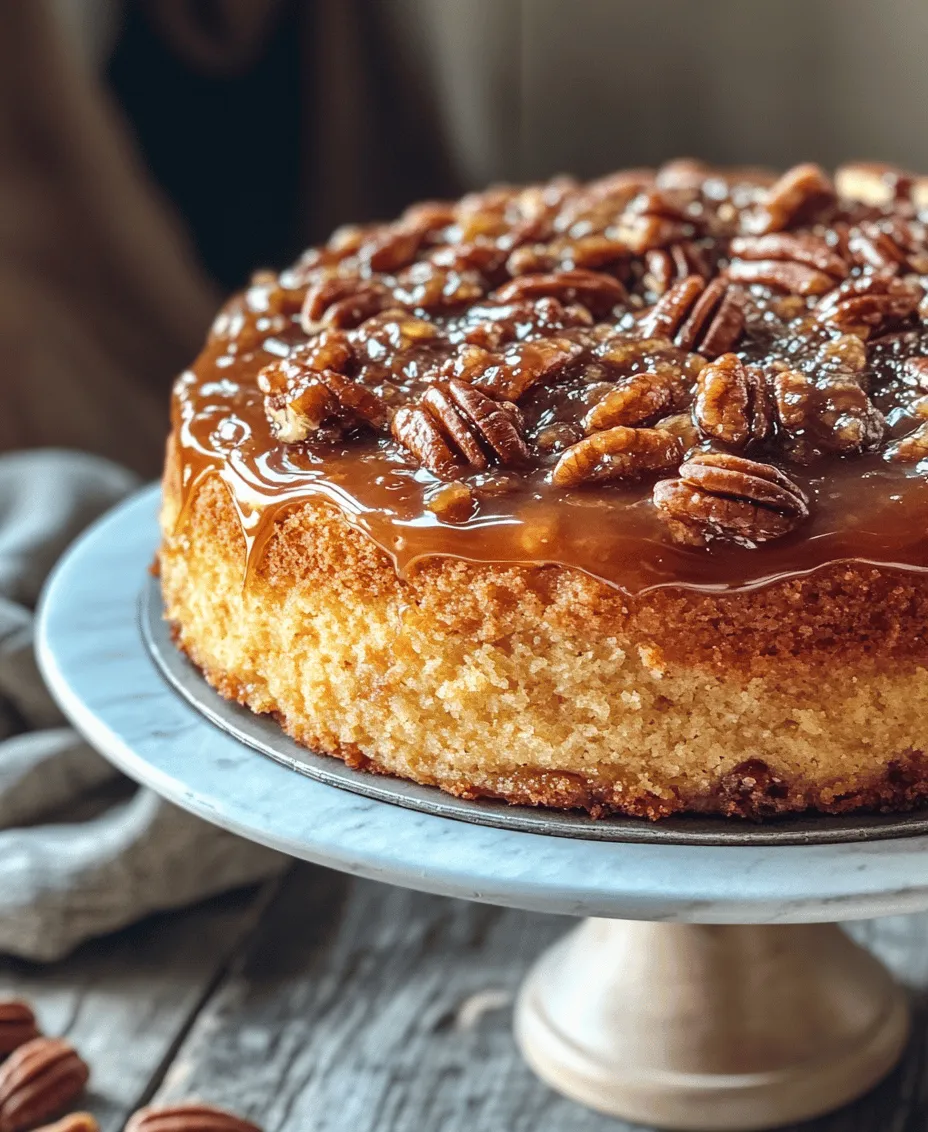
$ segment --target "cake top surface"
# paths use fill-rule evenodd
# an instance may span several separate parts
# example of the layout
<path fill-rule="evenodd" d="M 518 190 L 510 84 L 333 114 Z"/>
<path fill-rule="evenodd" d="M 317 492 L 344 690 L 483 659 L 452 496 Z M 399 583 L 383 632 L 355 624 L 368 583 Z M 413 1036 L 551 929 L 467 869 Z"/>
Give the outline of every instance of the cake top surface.
<path fill-rule="evenodd" d="M 928 564 L 928 182 L 885 165 L 849 164 L 830 177 L 816 165 L 799 165 L 780 176 L 756 169 L 715 169 L 684 159 L 655 170 L 628 170 L 583 184 L 566 177 L 523 188 L 498 187 L 450 202 L 419 203 L 392 223 L 342 229 L 280 274 L 262 272 L 220 312 L 201 358 L 175 385 L 175 422 L 187 496 L 204 475 L 220 474 L 229 486 L 253 558 L 279 509 L 320 496 L 340 507 L 347 520 L 373 537 L 402 568 L 437 553 L 490 562 L 562 562 L 634 592 L 664 583 L 723 588 L 748 586 L 848 558 L 918 569 Z"/>

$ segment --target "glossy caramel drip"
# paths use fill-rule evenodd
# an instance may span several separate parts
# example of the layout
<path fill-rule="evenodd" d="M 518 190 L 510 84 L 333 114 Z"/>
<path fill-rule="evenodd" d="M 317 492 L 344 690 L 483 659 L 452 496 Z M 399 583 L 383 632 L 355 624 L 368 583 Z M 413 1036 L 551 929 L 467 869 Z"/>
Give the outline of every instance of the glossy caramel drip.
<path fill-rule="evenodd" d="M 755 586 L 841 560 L 855 559 L 919 570 L 928 567 L 928 483 L 925 478 L 873 456 L 858 457 L 792 473 L 813 502 L 810 522 L 784 539 L 751 550 L 721 543 L 706 549 L 680 547 L 670 543 L 650 504 L 651 483 L 596 487 L 568 493 L 551 487 L 541 475 L 508 493 L 482 500 L 477 513 L 464 522 L 444 523 L 426 505 L 439 486 L 429 474 L 397 463 L 372 440 L 314 452 L 313 444 L 280 445 L 273 439 L 254 380 L 258 369 L 274 354 L 263 347 L 219 368 L 220 354 L 213 346 L 177 384 L 175 406 L 185 501 L 206 476 L 218 475 L 228 487 L 239 515 L 248 550 L 248 571 L 254 568 L 266 539 L 282 509 L 311 500 L 324 500 L 337 506 L 348 523 L 374 540 L 393 560 L 401 576 L 421 560 L 441 554 L 479 562 L 558 564 L 575 567 L 630 593 L 668 584 L 722 590 Z"/>
<path fill-rule="evenodd" d="M 789 474 L 810 499 L 810 518 L 785 537 L 751 548 L 720 540 L 707 547 L 677 545 L 650 502 L 654 477 L 563 490 L 549 483 L 553 455 L 515 473 L 498 469 L 469 479 L 477 485 L 471 516 L 450 522 L 433 505 L 444 485 L 386 436 L 361 428 L 339 433 L 327 428 L 299 443 L 280 444 L 272 433 L 256 378 L 260 370 L 308 340 L 300 321 L 300 304 L 313 268 L 328 261 L 324 250 L 288 274 L 261 281 L 225 307 L 199 360 L 176 382 L 174 424 L 182 470 L 182 527 L 187 506 L 206 477 L 219 476 L 229 489 L 247 545 L 246 579 L 253 571 L 277 519 L 290 507 L 317 499 L 335 505 L 349 525 L 368 536 L 389 555 L 402 577 L 421 561 L 440 555 L 484 563 L 557 564 L 578 569 L 630 594 L 669 585 L 720 591 L 753 587 L 850 559 L 920 572 L 928 567 L 928 480 L 921 465 L 888 462 L 886 448 L 789 464 Z M 907 331 L 914 340 L 868 347 L 874 400 L 888 422 L 888 439 L 909 434 L 919 422 L 911 389 L 900 378 L 905 357 L 925 352 L 923 333 L 917 324 Z M 523 405 L 536 442 L 541 426 L 565 421 L 565 405 L 578 420 L 578 404 L 588 386 L 579 381 L 562 383 L 556 398 L 542 382 Z M 786 327 L 782 297 L 755 287 L 750 295 L 752 324 L 763 329 L 741 346 L 745 359 L 770 362 L 769 326 Z M 403 391 L 418 396 L 426 380 L 407 378 Z M 580 341 L 587 329 L 560 328 L 561 338 Z M 629 334 L 635 309 L 611 328 Z M 784 349 L 797 353 L 786 329 Z M 678 349 L 680 368 L 688 363 Z"/>

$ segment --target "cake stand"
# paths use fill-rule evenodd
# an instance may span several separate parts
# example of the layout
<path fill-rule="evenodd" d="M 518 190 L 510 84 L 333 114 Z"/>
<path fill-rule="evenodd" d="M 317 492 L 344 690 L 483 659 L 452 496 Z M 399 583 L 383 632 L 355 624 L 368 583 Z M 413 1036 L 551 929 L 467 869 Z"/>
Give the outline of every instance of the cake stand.
<path fill-rule="evenodd" d="M 446 797 L 389 780 L 332 783 L 338 764 L 322 759 L 328 782 L 308 765 L 288 765 L 287 751 L 254 752 L 255 738 L 231 733 L 207 717 L 209 694 L 195 674 L 183 695 L 155 663 L 140 626 L 140 591 L 157 542 L 157 490 L 151 487 L 114 510 L 86 532 L 60 562 L 45 591 L 39 617 L 38 652 L 46 680 L 74 725 L 126 774 L 208 821 L 287 854 L 356 874 L 438 894 L 587 918 L 537 962 L 525 981 L 516 1010 L 516 1036 L 529 1063 L 550 1085 L 596 1109 L 677 1130 L 767 1128 L 825 1112 L 865 1092 L 893 1067 L 907 1039 L 908 1013 L 903 994 L 880 964 L 839 930 L 833 921 L 928 909 L 928 824 L 923 817 L 861 821 L 825 818 L 759 829 L 726 823 L 618 823 L 603 835 L 601 823 L 466 802 L 461 811 Z"/>

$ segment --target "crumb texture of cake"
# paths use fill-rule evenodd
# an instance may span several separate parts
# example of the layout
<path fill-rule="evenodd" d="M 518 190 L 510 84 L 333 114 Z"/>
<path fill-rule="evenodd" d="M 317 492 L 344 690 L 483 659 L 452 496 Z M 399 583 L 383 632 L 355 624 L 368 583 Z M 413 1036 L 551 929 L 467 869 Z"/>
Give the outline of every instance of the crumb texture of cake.
<path fill-rule="evenodd" d="M 394 223 L 345 229 L 281 274 L 261 273 L 220 312 L 202 355 L 178 380 L 165 470 L 160 571 L 166 606 L 180 645 L 223 695 L 276 718 L 298 741 L 359 767 L 437 786 L 461 796 L 656 818 L 683 811 L 760 818 L 793 812 L 909 809 L 928 800 L 928 328 L 928 182 L 890 166 L 798 167 L 780 176 L 757 169 L 720 170 L 683 160 L 581 184 L 568 178 L 415 206 Z"/>

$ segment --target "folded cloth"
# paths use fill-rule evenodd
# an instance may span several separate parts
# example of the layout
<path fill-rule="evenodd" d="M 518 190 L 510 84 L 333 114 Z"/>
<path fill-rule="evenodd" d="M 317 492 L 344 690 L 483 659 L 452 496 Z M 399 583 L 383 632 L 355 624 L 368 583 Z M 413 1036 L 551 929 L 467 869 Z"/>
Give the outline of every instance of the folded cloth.
<path fill-rule="evenodd" d="M 173 908 L 273 875 L 286 866 L 286 859 L 207 824 L 166 803 L 150 791 L 133 787 L 66 724 L 40 678 L 33 653 L 33 610 L 41 585 L 57 557 L 82 528 L 138 485 L 135 476 L 111 463 L 82 453 L 42 450 L 0 456 L 0 952 L 42 961 L 59 959 L 85 940 L 115 930 L 156 911 Z"/>

